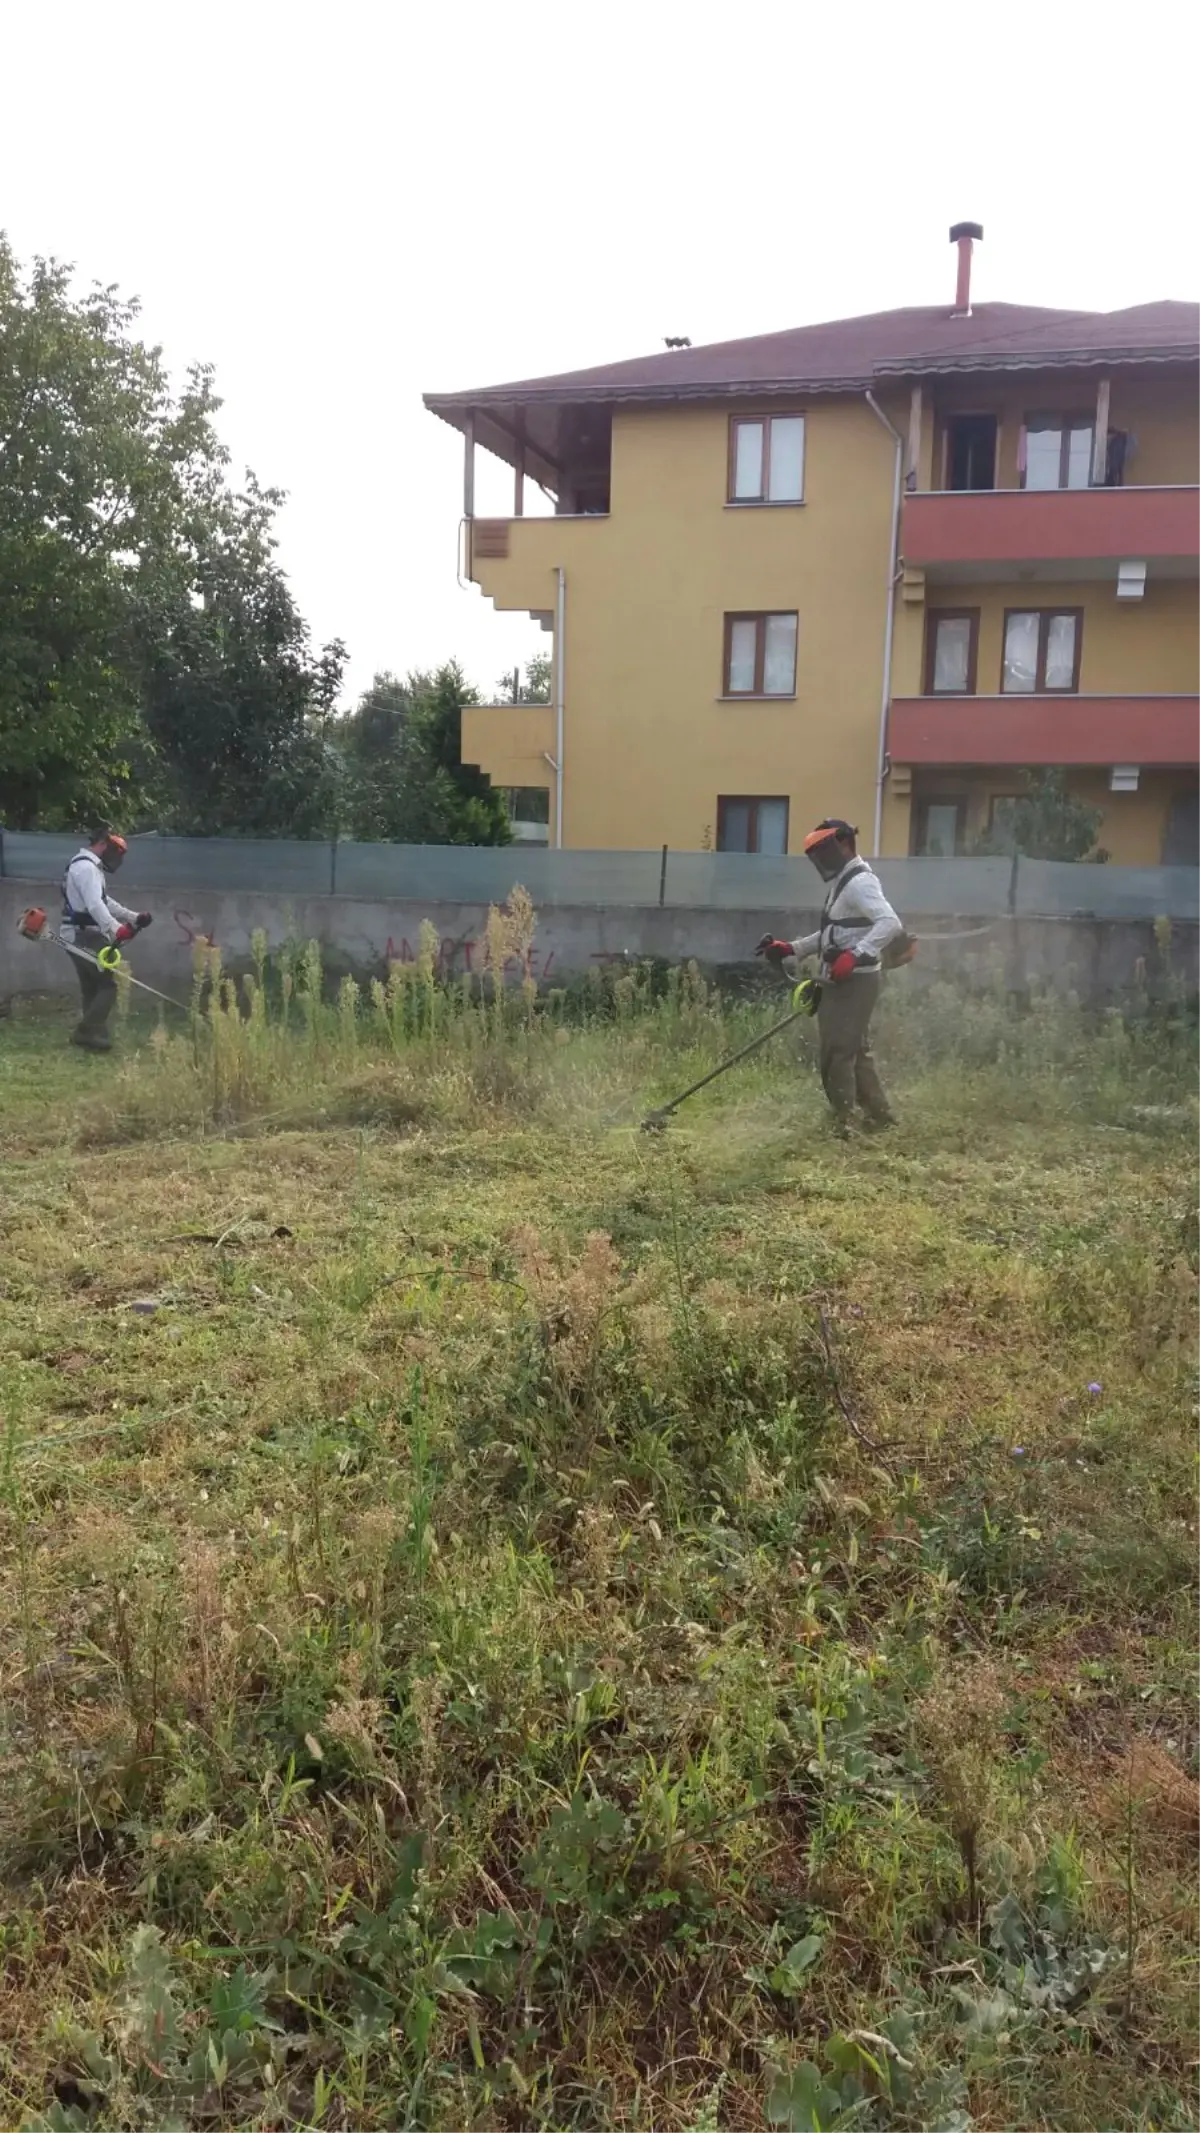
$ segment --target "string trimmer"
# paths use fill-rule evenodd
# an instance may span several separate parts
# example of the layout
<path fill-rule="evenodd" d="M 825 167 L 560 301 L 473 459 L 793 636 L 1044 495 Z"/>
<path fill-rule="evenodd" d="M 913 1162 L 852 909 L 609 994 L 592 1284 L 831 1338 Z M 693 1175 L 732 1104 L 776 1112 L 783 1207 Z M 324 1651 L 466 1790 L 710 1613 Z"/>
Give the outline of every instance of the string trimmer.
<path fill-rule="evenodd" d="M 676 1109 L 684 1102 L 741 1061 L 752 1054 L 799 1018 L 816 1015 L 821 995 L 821 981 L 806 976 L 793 988 L 793 1011 L 723 1060 L 707 1074 L 668 1103 L 651 1112 L 642 1122 L 642 1131 L 662 1130 Z M 884 968 L 896 969 L 912 962 L 916 956 L 918 944 L 916 936 L 904 929 L 879 958 Z M 960 931 L 923 937 L 926 942 L 956 941 L 992 931 L 993 923 Z"/>
<path fill-rule="evenodd" d="M 792 995 L 793 1007 L 790 1013 L 720 1062 L 704 1076 L 665 1105 L 652 1112 L 642 1122 L 641 1131 L 662 1130 L 674 1112 L 680 1105 L 735 1065 L 758 1050 L 784 1029 L 799 1019 L 814 1016 L 819 1003 L 821 988 L 817 980 L 804 977 L 795 987 Z"/>
<path fill-rule="evenodd" d="M 136 978 L 125 968 L 119 948 L 110 943 L 94 954 L 65 940 L 62 934 L 49 924 L 46 912 L 40 907 L 29 907 L 18 919 L 17 928 L 24 938 L 37 942 L 61 946 L 72 957 L 88 963 L 111 976 L 121 972 L 128 983 L 186 1014 L 191 1012 L 189 1006 Z"/>

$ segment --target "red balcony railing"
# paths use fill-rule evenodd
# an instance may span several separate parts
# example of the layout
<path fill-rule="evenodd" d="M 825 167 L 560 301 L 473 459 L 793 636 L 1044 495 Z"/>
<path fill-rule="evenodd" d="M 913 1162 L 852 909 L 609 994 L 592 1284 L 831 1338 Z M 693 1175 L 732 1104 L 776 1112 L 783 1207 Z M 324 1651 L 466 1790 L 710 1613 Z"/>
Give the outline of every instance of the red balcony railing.
<path fill-rule="evenodd" d="M 1122 488 L 1051 491 L 1018 490 L 914 492 L 904 498 L 901 547 L 905 564 L 919 568 L 939 564 L 986 565 L 1088 560 L 1194 560 L 1200 557 L 1200 490 L 1195 487 Z"/>
<path fill-rule="evenodd" d="M 1200 696 L 1107 696 L 1074 694 L 896 698 L 892 702 L 888 736 L 889 753 L 896 764 L 1068 766 L 1129 764 L 1143 766 L 1196 766 L 1200 760 Z"/>

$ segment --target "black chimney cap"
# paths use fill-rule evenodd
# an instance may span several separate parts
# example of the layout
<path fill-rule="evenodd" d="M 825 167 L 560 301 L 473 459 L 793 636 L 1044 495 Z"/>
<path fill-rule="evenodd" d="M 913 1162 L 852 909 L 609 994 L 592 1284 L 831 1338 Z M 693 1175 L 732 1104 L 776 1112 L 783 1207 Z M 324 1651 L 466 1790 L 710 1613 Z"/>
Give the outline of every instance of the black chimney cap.
<path fill-rule="evenodd" d="M 982 226 L 976 223 L 968 222 L 961 222 L 952 226 L 949 233 L 949 241 L 955 243 L 962 239 L 982 240 L 984 234 Z"/>

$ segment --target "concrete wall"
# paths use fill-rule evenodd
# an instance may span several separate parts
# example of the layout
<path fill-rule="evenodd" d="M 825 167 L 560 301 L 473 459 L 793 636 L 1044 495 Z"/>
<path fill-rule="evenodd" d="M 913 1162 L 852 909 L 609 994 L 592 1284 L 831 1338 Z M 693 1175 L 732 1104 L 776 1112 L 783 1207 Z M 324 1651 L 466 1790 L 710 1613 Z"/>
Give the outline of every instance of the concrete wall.
<path fill-rule="evenodd" d="M 187 898 L 154 897 L 155 923 L 127 952 L 131 973 L 185 1001 L 191 981 L 194 941 L 212 938 L 231 966 L 248 959 L 252 932 L 261 926 L 273 948 L 288 939 L 319 940 L 331 967 L 383 975 L 388 958 L 413 959 L 423 918 L 431 920 L 441 938 L 450 969 L 479 969 L 487 910 L 483 905 L 373 901 L 336 897 L 283 897 L 245 892 L 220 895 L 194 892 Z M 983 979 L 1002 956 L 1009 983 L 1043 978 L 1097 999 L 1132 983 L 1139 956 L 1155 964 L 1154 925 L 1134 921 L 1002 920 L 981 933 L 985 921 L 935 918 L 924 929 L 918 914 L 905 913 L 923 943 L 916 962 L 897 982 L 922 984 L 938 977 Z M 551 985 L 629 955 L 679 962 L 693 957 L 709 967 L 751 964 L 754 943 L 765 931 L 816 924 L 816 913 L 655 908 L 586 906 L 541 909 L 530 969 L 539 982 Z M 60 948 L 26 942 L 15 930 L 20 912 L 35 902 L 56 914 L 59 894 L 49 884 L 0 880 L 0 998 L 33 992 L 75 993 L 74 969 Z M 1197 925 L 1177 923 L 1172 926 L 1172 965 L 1193 986 L 1197 977 Z M 963 929 L 971 936 L 936 947 L 934 934 Z"/>

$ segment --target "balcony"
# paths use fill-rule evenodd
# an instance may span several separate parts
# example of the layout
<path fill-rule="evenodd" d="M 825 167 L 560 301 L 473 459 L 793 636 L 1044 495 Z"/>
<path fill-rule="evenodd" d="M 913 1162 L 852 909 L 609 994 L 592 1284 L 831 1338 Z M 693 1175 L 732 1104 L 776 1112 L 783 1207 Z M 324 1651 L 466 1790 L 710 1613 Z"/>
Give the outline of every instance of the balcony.
<path fill-rule="evenodd" d="M 910 765 L 1105 766 L 1127 763 L 1147 767 L 1196 766 L 1200 759 L 1200 696 L 1175 696 L 1023 695 L 928 696 L 892 700 L 887 747 L 894 763 Z"/>
<path fill-rule="evenodd" d="M 575 562 L 594 559 L 608 539 L 611 520 L 603 513 L 577 515 L 523 516 L 504 519 L 475 519 L 466 523 L 467 573 L 500 610 L 524 610 L 547 619 L 552 616 L 555 604 L 557 567 L 563 567 L 569 574 Z"/>
<path fill-rule="evenodd" d="M 1200 490 L 1195 487 L 1132 487 L 1067 490 L 989 490 L 913 492 L 904 499 L 901 544 L 905 569 L 923 570 L 928 580 L 942 582 L 1039 576 L 1059 581 L 1114 576 L 1118 563 L 1129 558 L 1147 562 L 1150 577 L 1196 575 L 1200 553 Z"/>
<path fill-rule="evenodd" d="M 555 735 L 555 711 L 549 704 L 469 706 L 462 713 L 461 761 L 486 771 L 496 786 L 507 788 L 542 787 L 554 784 L 552 767 Z"/>

